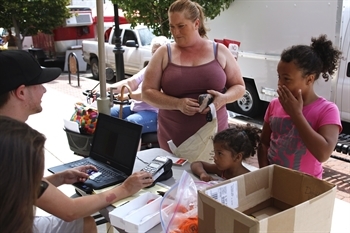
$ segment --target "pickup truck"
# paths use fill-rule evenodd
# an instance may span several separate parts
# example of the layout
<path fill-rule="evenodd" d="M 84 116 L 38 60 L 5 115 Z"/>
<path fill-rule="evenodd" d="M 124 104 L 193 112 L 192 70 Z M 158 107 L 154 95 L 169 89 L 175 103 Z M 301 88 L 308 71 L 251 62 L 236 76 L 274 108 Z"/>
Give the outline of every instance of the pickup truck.
<path fill-rule="evenodd" d="M 123 56 L 124 58 L 124 64 L 125 74 L 131 75 L 135 74 L 140 70 L 147 65 L 151 57 L 151 47 L 150 45 L 152 40 L 155 36 L 150 29 L 143 25 L 139 25 L 133 28 L 132 29 L 130 24 L 121 24 L 120 27 L 120 31 L 122 46 L 124 50 Z M 98 41 L 84 40 L 82 43 L 83 59 L 90 65 L 92 74 L 94 79 L 98 79 L 98 69 L 98 60 L 100 59 L 98 53 Z M 114 72 L 116 70 L 115 55 L 113 51 L 115 47 L 116 40 L 114 36 L 114 27 L 112 27 L 108 39 L 105 43 L 105 60 L 106 68 L 112 68 Z"/>

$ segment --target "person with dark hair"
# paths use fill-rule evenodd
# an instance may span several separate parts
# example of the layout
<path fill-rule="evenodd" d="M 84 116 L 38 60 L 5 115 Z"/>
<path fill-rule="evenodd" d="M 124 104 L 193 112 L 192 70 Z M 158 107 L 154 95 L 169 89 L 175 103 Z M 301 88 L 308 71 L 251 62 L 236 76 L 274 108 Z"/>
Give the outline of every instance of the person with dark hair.
<path fill-rule="evenodd" d="M 4 43 L 7 43 L 7 49 L 10 50 L 14 50 L 18 49 L 16 38 L 16 37 L 12 35 L 12 33 L 11 29 L 7 29 L 8 34 L 5 38 L 5 39 Z"/>
<path fill-rule="evenodd" d="M 215 180 L 215 178 L 209 174 L 215 174 L 224 179 L 229 179 L 246 173 L 250 171 L 241 163 L 246 159 L 255 155 L 260 139 L 261 130 L 254 126 L 248 125 L 232 125 L 227 129 L 216 134 L 213 139 L 214 151 L 214 164 L 202 161 L 196 161 L 191 164 L 191 171 L 201 179 L 199 180 L 208 181 Z"/>
<path fill-rule="evenodd" d="M 33 207 L 36 201 L 45 190 L 45 183 L 41 186 L 44 169 L 44 144 L 46 140 L 45 136 L 41 134 L 24 123 L 8 117 L 0 116 L 0 172 L 1 178 L 0 187 L 2 191 L 0 194 L 0 204 L 1 208 L 0 215 L 0 232 L 7 233 L 13 232 L 20 233 L 33 233 L 34 210 Z"/>
<path fill-rule="evenodd" d="M 258 153 L 259 166 L 262 167 L 272 164 L 276 164 L 306 173 L 318 178 L 322 179 L 323 170 L 322 165 L 330 156 L 334 149 L 340 132 L 342 128 L 339 111 L 335 104 L 316 94 L 314 88 L 315 82 L 321 75 L 327 82 L 337 68 L 341 53 L 338 49 L 334 47 L 331 41 L 326 38 L 326 35 L 321 35 L 317 38 L 311 38 L 312 42 L 310 46 L 306 45 L 295 45 L 283 51 L 277 67 L 278 77 L 278 97 L 270 102 L 265 114 L 264 121 Z"/>
<path fill-rule="evenodd" d="M 47 188 L 43 195 L 35 201 L 35 205 L 52 215 L 35 217 L 33 231 L 36 233 L 49 232 L 53 233 L 58 232 L 90 233 L 97 232 L 96 224 L 94 219 L 91 215 L 113 203 L 134 194 L 143 188 L 150 186 L 153 182 L 151 174 L 143 171 L 132 173 L 122 184 L 104 192 L 94 195 L 85 196 L 78 198 L 72 198 L 63 193 L 58 187 L 64 184 L 70 184 L 86 181 L 90 176 L 86 173 L 90 169 L 97 170 L 93 165 L 86 165 L 70 169 L 45 177 L 41 177 L 43 181 L 47 183 Z M 11 51 L 0 51 L 0 116 L 6 116 L 24 122 L 27 120 L 30 115 L 38 113 L 42 111 L 41 102 L 42 97 L 47 89 L 41 84 L 49 82 L 57 78 L 62 73 L 60 68 L 43 68 L 30 53 L 22 50 L 13 50 Z M 16 180 L 23 175 L 18 174 L 18 176 L 13 176 Z M 18 191 L 25 195 L 24 188 Z M 2 130 L 0 134 L 6 136 Z M 3 213 L 8 214 L 2 210 Z"/>
<path fill-rule="evenodd" d="M 208 39 L 206 33 L 207 29 L 204 24 L 205 18 L 202 7 L 198 3 L 188 0 L 177 0 L 172 3 L 168 10 L 170 29 L 175 42 L 161 47 L 156 51 L 147 67 L 142 88 L 142 99 L 149 104 L 159 108 L 158 117 L 158 140 L 161 148 L 171 152 L 167 141 L 172 140 L 176 147 L 180 145 L 194 134 L 207 123 L 207 113 L 211 111 L 209 107 L 202 111 L 198 102 L 199 95 L 208 93 L 212 95 L 218 122 L 218 132 L 228 128 L 228 118 L 226 104 L 233 102 L 242 97 L 245 92 L 245 85 L 238 65 L 232 53 L 222 44 L 216 43 Z"/>

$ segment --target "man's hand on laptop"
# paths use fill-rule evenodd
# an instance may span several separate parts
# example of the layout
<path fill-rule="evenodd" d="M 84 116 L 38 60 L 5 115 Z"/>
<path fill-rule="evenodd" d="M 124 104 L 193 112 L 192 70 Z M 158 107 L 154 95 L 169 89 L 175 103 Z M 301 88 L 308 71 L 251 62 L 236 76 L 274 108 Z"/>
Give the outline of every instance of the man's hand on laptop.
<path fill-rule="evenodd" d="M 70 169 L 66 170 L 61 173 L 62 183 L 65 184 L 72 184 L 78 182 L 84 182 L 88 179 L 90 175 L 89 172 L 93 171 L 97 171 L 97 169 L 95 166 L 89 165 L 83 165 L 85 166 L 80 166 Z"/>
<path fill-rule="evenodd" d="M 138 171 L 140 172 L 136 172 L 131 175 L 125 180 L 121 186 L 122 187 L 124 188 L 129 195 L 132 195 L 139 191 L 141 189 L 149 186 L 153 183 L 153 179 L 151 174 L 147 172 L 143 171 Z"/>

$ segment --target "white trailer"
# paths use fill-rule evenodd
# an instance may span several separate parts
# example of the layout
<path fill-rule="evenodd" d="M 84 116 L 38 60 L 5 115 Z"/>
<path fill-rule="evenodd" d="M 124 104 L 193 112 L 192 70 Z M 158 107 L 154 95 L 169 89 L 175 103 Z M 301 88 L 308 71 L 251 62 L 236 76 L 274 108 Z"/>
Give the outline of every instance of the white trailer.
<path fill-rule="evenodd" d="M 223 11 L 214 20 L 210 20 L 206 23 L 210 30 L 207 36 L 211 39 L 229 39 L 241 42 L 237 60 L 246 84 L 246 93 L 244 97 L 232 104 L 232 110 L 238 113 L 252 117 L 261 114 L 265 110 L 263 106 L 277 96 L 277 65 L 282 51 L 292 45 L 301 44 L 310 45 L 312 37 L 317 37 L 322 34 L 326 34 L 329 39 L 342 51 L 343 55 L 338 71 L 327 83 L 320 77 L 315 84 L 316 93 L 336 103 L 341 113 L 341 117 L 344 122 L 350 122 L 350 0 L 235 0 L 228 9 Z"/>

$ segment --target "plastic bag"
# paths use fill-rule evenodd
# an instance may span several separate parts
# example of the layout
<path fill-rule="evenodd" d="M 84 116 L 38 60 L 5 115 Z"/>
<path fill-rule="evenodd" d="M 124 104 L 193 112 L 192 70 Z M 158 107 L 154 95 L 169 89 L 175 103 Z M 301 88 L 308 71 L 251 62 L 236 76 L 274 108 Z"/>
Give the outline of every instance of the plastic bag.
<path fill-rule="evenodd" d="M 171 139 L 168 142 L 169 147 L 173 154 L 178 157 L 188 159 L 188 161 L 192 162 L 200 160 L 201 161 L 205 161 L 211 163 L 214 155 L 214 150 L 213 145 L 212 138 L 217 132 L 218 125 L 217 124 L 217 118 L 215 106 L 212 102 L 209 106 L 211 110 L 212 119 L 203 126 L 193 135 L 187 139 L 181 144 L 177 148 Z"/>
<path fill-rule="evenodd" d="M 71 121 L 74 121 L 78 123 L 80 127 L 80 133 L 85 134 L 93 134 L 95 130 L 98 117 L 98 111 L 95 109 L 89 107 L 78 101 L 75 105 L 75 111 L 71 118 Z"/>
<path fill-rule="evenodd" d="M 211 183 L 202 181 L 194 181 L 190 175 L 190 174 L 184 171 L 179 181 L 171 187 L 169 191 L 165 193 L 165 194 L 160 205 L 161 209 L 160 213 L 161 225 L 164 233 L 198 233 L 197 195 L 197 191 L 209 187 L 215 183 Z"/>

